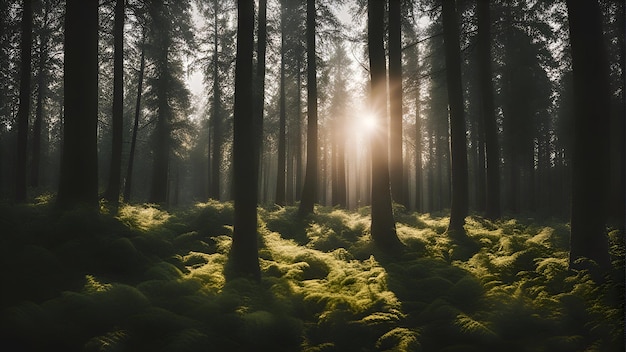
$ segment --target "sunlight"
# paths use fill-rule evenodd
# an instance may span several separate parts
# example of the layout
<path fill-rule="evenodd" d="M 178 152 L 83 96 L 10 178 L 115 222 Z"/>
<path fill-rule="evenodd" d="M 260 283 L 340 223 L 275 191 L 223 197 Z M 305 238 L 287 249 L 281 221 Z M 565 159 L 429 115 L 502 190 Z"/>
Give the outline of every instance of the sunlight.
<path fill-rule="evenodd" d="M 370 113 L 364 113 L 361 117 L 357 122 L 357 129 L 361 132 L 367 134 L 368 134 L 375 130 L 377 127 L 378 122 L 377 121 L 376 116 Z"/>

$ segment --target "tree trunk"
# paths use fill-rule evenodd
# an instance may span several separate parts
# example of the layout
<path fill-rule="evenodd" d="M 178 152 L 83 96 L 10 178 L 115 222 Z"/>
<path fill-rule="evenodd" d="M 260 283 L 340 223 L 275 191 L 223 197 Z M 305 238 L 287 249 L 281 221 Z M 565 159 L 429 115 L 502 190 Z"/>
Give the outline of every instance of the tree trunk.
<path fill-rule="evenodd" d="M 39 52 L 39 58 L 37 80 L 37 93 L 35 119 L 33 125 L 32 158 L 30 173 L 30 187 L 39 187 L 40 183 L 40 176 L 41 154 L 42 149 L 41 144 L 41 136 L 43 121 L 43 104 L 46 93 L 48 77 L 48 73 L 46 68 L 46 64 L 48 60 L 48 48 L 49 36 L 45 27 L 40 37 Z M 48 25 L 50 3 L 46 2 L 44 9 L 43 22 L 44 27 Z"/>
<path fill-rule="evenodd" d="M 223 136 L 222 128 L 221 99 L 221 91 L 218 74 L 218 9 L 218 0 L 214 0 L 214 21 L 213 25 L 214 37 L 214 48 L 213 52 L 214 56 L 213 65 L 213 98 L 212 107 L 213 145 L 211 163 L 211 170 L 212 174 L 210 184 L 209 197 L 216 200 L 220 200 L 221 167 Z"/>
<path fill-rule="evenodd" d="M 27 144 L 29 124 L 28 122 L 30 110 L 31 76 L 32 23 L 32 0 L 23 0 L 23 8 L 21 30 L 20 63 L 20 78 L 19 107 L 17 117 L 17 144 L 16 167 L 15 194 L 15 202 L 24 202 L 27 197 Z"/>
<path fill-rule="evenodd" d="M 281 56 L 280 79 L 279 123 L 277 177 L 276 190 L 276 195 L 275 204 L 280 205 L 285 205 L 285 174 L 286 152 L 286 119 L 285 64 L 286 38 L 286 2 L 281 0 Z"/>
<path fill-rule="evenodd" d="M 401 11 L 401 0 L 389 0 L 389 70 L 390 124 L 390 178 L 392 197 L 395 202 L 406 205 L 404 202 L 403 178 L 402 121 L 403 116 L 402 107 L 402 62 L 401 39 L 401 24 L 402 20 Z"/>
<path fill-rule="evenodd" d="M 576 269 L 586 268 L 587 264 L 576 261 L 583 257 L 593 260 L 602 268 L 606 269 L 610 267 L 606 229 L 609 157 L 610 151 L 608 138 L 609 133 L 610 97 L 608 75 L 608 61 L 603 39 L 602 20 L 600 8 L 597 1 L 579 1 L 567 0 L 574 81 L 575 106 L 574 113 L 574 141 L 572 163 L 572 194 L 570 267 Z"/>
<path fill-rule="evenodd" d="M 65 108 L 63 141 L 59 188 L 57 198 L 58 206 L 63 209 L 69 209 L 82 205 L 94 211 L 98 211 L 98 174 L 97 151 L 98 71 L 98 0 L 68 0 L 66 3 L 64 61 L 64 94 Z"/>
<path fill-rule="evenodd" d="M 415 89 L 415 107 L 416 111 L 415 122 L 415 210 L 418 212 L 423 212 L 424 210 L 422 199 L 423 198 L 422 191 L 423 178 L 422 155 L 422 144 L 421 121 L 420 111 L 421 109 L 421 104 L 420 85 L 418 80 L 416 91 Z"/>
<path fill-rule="evenodd" d="M 254 96 L 251 84 L 253 76 L 252 62 L 254 35 L 254 0 L 239 0 L 238 7 L 237 46 L 235 77 L 233 162 L 234 174 L 233 178 L 234 204 L 234 224 L 233 239 L 230 254 L 231 274 L 235 277 L 248 277 L 258 281 L 260 277 L 260 269 L 258 259 L 257 228 L 257 182 L 249 182 L 257 179 L 255 172 L 255 160 L 256 153 L 250 147 L 250 141 L 254 139 L 256 134 L 254 121 L 255 117 L 252 103 Z"/>
<path fill-rule="evenodd" d="M 304 216 L 313 212 L 317 189 L 318 143 L 318 131 L 317 122 L 318 118 L 317 107 L 316 52 L 315 34 L 316 28 L 316 15 L 315 0 L 307 0 L 306 38 L 307 42 L 307 160 L 304 183 L 302 193 L 302 197 L 299 208 L 299 215 Z"/>
<path fill-rule="evenodd" d="M 126 203 L 130 202 L 132 183 L 133 168 L 136 144 L 141 106 L 141 100 L 143 87 L 143 83 L 145 64 L 145 36 L 142 42 L 142 48 L 138 81 L 137 93 L 134 119 L 128 163 L 123 198 Z"/>
<path fill-rule="evenodd" d="M 124 15 L 125 0 L 116 0 L 114 22 L 114 66 L 112 116 L 112 149 L 108 188 L 105 194 L 105 199 L 115 205 L 119 202 L 121 174 L 121 170 L 123 139 L 123 119 L 124 69 L 123 65 L 124 37 Z"/>
<path fill-rule="evenodd" d="M 265 89 L 265 85 L 267 33 L 267 0 L 259 0 L 259 12 L 257 36 L 258 36 L 257 45 L 257 61 L 255 82 L 257 81 L 255 95 L 255 129 L 257 133 L 255 138 L 256 142 L 255 150 L 256 154 L 255 159 L 255 173 L 259 174 L 261 162 L 263 145 L 263 130 Z M 262 180 L 259 176 L 259 186 Z"/>
<path fill-rule="evenodd" d="M 392 209 L 390 188 L 388 154 L 387 103 L 386 70 L 384 42 L 384 2 L 377 0 L 368 0 L 368 47 L 371 79 L 370 98 L 371 110 L 376 119 L 376 128 L 371 133 L 371 173 L 372 177 L 371 186 L 371 236 L 378 248 L 386 252 L 394 252 L 402 246 L 396 234 L 395 220 Z"/>
<path fill-rule="evenodd" d="M 461 66 L 458 23 L 455 0 L 443 0 L 442 15 L 443 20 L 446 66 L 446 73 L 449 105 L 450 123 L 451 167 L 452 189 L 450 222 L 447 232 L 450 237 L 459 239 L 466 236 L 464 228 L 465 218 L 468 213 L 468 184 L 467 151 L 465 136 L 465 125 L 463 99 L 461 79 Z"/>
<path fill-rule="evenodd" d="M 302 196 L 303 172 L 303 158 L 302 153 L 303 149 L 302 132 L 302 114 L 301 101 L 302 81 L 301 68 L 302 62 L 301 57 L 299 54 L 296 60 L 296 69 L 297 73 L 296 78 L 296 107 L 295 130 L 296 146 L 295 151 L 296 169 L 295 176 L 296 180 L 295 187 L 295 197 L 296 201 L 300 201 Z"/>

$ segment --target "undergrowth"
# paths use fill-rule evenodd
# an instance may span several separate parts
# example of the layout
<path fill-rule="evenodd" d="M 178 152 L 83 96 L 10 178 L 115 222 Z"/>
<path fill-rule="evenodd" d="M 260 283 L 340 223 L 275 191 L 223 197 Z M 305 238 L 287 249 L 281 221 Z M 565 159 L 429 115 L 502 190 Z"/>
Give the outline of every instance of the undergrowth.
<path fill-rule="evenodd" d="M 614 270 L 599 281 L 593 272 L 568 270 L 568 225 L 556 221 L 540 224 L 529 220 L 509 219 L 492 222 L 477 216 L 467 217 L 466 231 L 480 248 L 468 258 L 458 257 L 458 245 L 444 236 L 448 217 L 396 211 L 397 234 L 406 246 L 404 253 L 392 258 L 377 251 L 369 237 L 369 210 L 355 212 L 319 207 L 315 214 L 300 220 L 295 207 L 259 209 L 259 259 L 262 272 L 261 282 L 238 279 L 227 282 L 223 273 L 231 243 L 233 204 L 212 201 L 169 212 L 152 205 L 122 205 L 116 215 L 90 216 L 80 211 L 59 215 L 43 199 L 34 204 L 1 208 L 0 264 L 3 283 L 1 293 L 0 350 L 169 351 L 623 351 L 624 284 L 623 279 L 623 234 L 613 230 L 610 234 Z"/>

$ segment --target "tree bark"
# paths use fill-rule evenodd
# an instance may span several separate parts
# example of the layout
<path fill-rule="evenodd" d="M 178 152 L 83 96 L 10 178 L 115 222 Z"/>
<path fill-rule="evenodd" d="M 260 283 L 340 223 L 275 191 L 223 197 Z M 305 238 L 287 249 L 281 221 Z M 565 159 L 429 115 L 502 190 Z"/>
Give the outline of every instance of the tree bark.
<path fill-rule="evenodd" d="M 125 0 L 116 0 L 114 20 L 114 66 L 113 89 L 112 118 L 112 142 L 111 159 L 108 188 L 105 193 L 105 199 L 115 205 L 119 203 L 119 199 L 121 182 L 121 170 L 123 139 L 123 129 L 124 69 L 123 64 L 124 52 L 124 24 Z"/>
<path fill-rule="evenodd" d="M 30 110 L 31 76 L 32 23 L 32 0 L 24 0 L 21 27 L 20 66 L 20 79 L 19 106 L 17 116 L 17 145 L 15 191 L 15 202 L 24 202 L 27 197 L 27 144 L 29 124 L 28 122 Z"/>
<path fill-rule="evenodd" d="M 313 212 L 316 199 L 317 188 L 318 156 L 318 120 L 316 66 L 316 44 L 315 40 L 316 24 L 316 15 L 315 0 L 307 0 L 306 38 L 307 44 L 307 160 L 304 183 L 302 193 L 302 197 L 299 208 L 299 216 L 305 216 Z"/>
<path fill-rule="evenodd" d="M 468 213 L 468 184 L 467 151 L 465 136 L 465 126 L 463 96 L 461 80 L 461 65 L 458 23 L 458 17 L 456 9 L 455 0 L 443 0 L 442 14 L 444 33 L 447 84 L 449 105 L 450 125 L 451 167 L 452 188 L 450 221 L 447 232 L 451 238 L 460 238 L 466 237 L 464 228 L 465 218 Z"/>
<path fill-rule="evenodd" d="M 377 247 L 386 252 L 396 252 L 402 245 L 396 234 L 395 220 L 393 215 L 389 175 L 388 146 L 386 69 L 384 43 L 384 2 L 377 0 L 368 0 L 368 48 L 371 80 L 370 87 L 370 105 L 376 120 L 376 127 L 371 133 L 371 217 L 371 235 Z"/>
<path fill-rule="evenodd" d="M 254 96 L 251 84 L 253 76 L 252 61 L 254 36 L 254 0 L 239 0 L 238 4 L 237 49 L 235 75 L 233 164 L 234 174 L 233 178 L 234 186 L 234 224 L 233 239 L 230 254 L 231 274 L 235 277 L 247 277 L 256 280 L 260 280 L 260 269 L 258 259 L 257 228 L 257 182 L 249 182 L 257 179 L 255 172 L 255 160 L 256 153 L 250 149 L 250 141 L 254 140 L 256 132 L 254 123 L 255 117 L 252 103 Z"/>
<path fill-rule="evenodd" d="M 570 252 L 570 267 L 576 269 L 587 268 L 586 264 L 576 261 L 581 258 L 587 258 L 593 260 L 602 268 L 606 269 L 610 267 L 606 229 L 609 158 L 610 153 L 609 142 L 610 98 L 607 54 L 603 39 L 602 20 L 599 4 L 596 0 L 583 1 L 567 0 L 574 83 L 574 140 L 572 162 L 572 198 Z"/>
<path fill-rule="evenodd" d="M 403 116 L 402 107 L 403 100 L 402 87 L 402 72 L 401 27 L 402 18 L 401 13 L 401 0 L 389 0 L 389 70 L 390 124 L 390 177 L 391 189 L 393 201 L 405 205 L 405 196 L 403 186 L 403 155 L 402 120 Z"/>
<path fill-rule="evenodd" d="M 97 145 L 98 77 L 98 0 L 68 0 L 66 3 L 64 61 L 64 95 L 65 109 L 62 155 L 60 180 L 57 201 L 58 206 L 62 209 L 70 209 L 82 205 L 93 211 L 98 211 L 98 178 Z"/>

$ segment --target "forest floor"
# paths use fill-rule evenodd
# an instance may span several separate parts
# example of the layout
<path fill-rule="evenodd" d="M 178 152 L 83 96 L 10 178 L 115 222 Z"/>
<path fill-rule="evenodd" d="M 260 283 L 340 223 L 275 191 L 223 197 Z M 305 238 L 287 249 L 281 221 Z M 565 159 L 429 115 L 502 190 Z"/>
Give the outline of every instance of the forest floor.
<path fill-rule="evenodd" d="M 0 351 L 473 351 L 624 351 L 624 255 L 623 234 L 613 230 L 610 234 L 614 270 L 604 277 L 593 269 L 576 272 L 568 269 L 569 226 L 564 222 L 509 218 L 492 222 L 478 216 L 467 217 L 466 229 L 476 248 L 470 252 L 443 236 L 449 219 L 444 216 L 412 213 L 396 208 L 397 232 L 407 249 L 393 258 L 378 252 L 369 239 L 369 208 L 354 212 L 317 206 L 315 215 L 299 221 L 296 207 L 259 208 L 259 253 L 262 279 L 259 283 L 245 279 L 225 280 L 224 269 L 231 243 L 233 203 L 210 202 L 168 212 L 149 205 L 123 205 L 116 216 L 106 213 L 92 215 L 79 211 L 61 214 L 55 212 L 47 198 L 31 204 L 18 206 L 0 205 L 0 268 L 1 292 Z"/>

